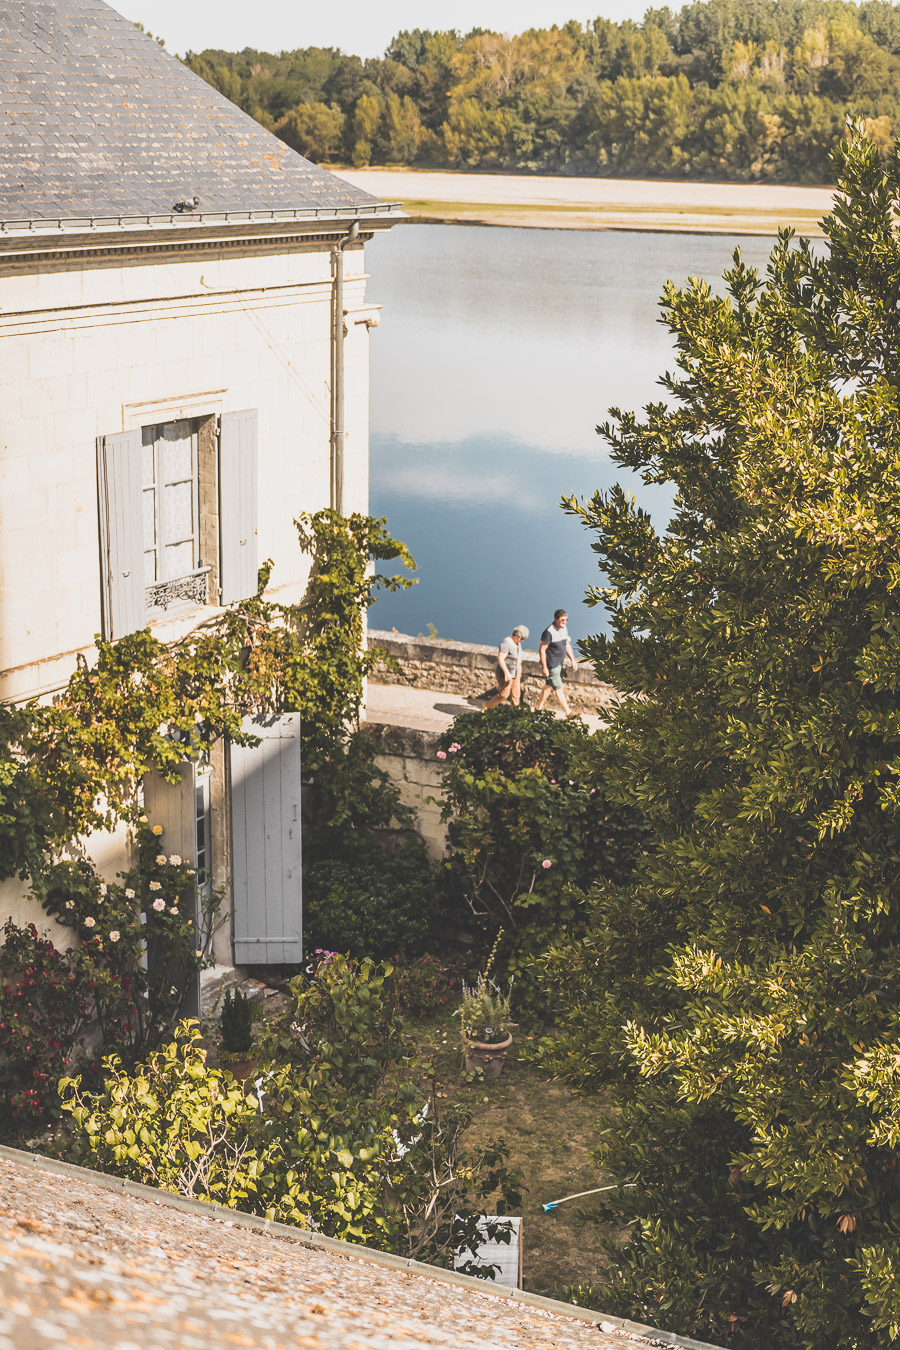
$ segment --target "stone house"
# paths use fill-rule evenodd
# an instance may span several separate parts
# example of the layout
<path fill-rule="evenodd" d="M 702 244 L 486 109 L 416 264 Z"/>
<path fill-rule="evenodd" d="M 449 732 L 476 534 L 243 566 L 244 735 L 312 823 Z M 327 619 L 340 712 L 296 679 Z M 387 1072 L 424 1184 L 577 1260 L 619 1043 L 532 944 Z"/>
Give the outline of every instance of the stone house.
<path fill-rule="evenodd" d="M 92 660 L 95 634 L 114 639 L 147 625 L 163 640 L 176 641 L 221 606 L 255 592 L 258 562 L 273 558 L 272 595 L 283 602 L 300 598 L 307 576 L 293 521 L 301 510 L 366 510 L 368 498 L 368 337 L 378 315 L 365 296 L 364 243 L 402 213 L 310 164 L 225 99 L 100 0 L 0 0 L 0 698 L 13 701 L 46 698 L 65 685 L 80 653 Z M 294 961 L 300 953 L 299 762 L 296 718 L 267 727 L 259 751 L 219 752 L 210 765 L 185 767 L 181 788 L 146 781 L 146 800 L 173 851 L 194 859 L 233 894 L 233 921 L 216 938 L 219 963 Z M 109 879 L 129 863 L 129 839 L 122 833 L 90 841 L 94 861 Z M 14 882 L 0 887 L 0 914 L 54 928 Z"/>

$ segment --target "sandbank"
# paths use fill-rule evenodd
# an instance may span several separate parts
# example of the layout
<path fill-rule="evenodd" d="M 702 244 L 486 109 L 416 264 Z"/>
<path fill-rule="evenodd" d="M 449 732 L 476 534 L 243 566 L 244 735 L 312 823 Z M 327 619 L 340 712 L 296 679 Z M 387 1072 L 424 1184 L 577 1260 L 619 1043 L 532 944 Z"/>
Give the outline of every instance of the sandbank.
<path fill-rule="evenodd" d="M 747 184 L 418 171 L 408 169 L 372 168 L 363 170 L 341 169 L 335 171 L 351 184 L 384 199 L 400 201 L 412 219 L 422 221 L 590 230 L 612 229 L 758 235 L 773 235 L 779 227 L 789 226 L 806 235 L 821 236 L 820 220 L 831 208 L 833 192 L 829 188 Z"/>

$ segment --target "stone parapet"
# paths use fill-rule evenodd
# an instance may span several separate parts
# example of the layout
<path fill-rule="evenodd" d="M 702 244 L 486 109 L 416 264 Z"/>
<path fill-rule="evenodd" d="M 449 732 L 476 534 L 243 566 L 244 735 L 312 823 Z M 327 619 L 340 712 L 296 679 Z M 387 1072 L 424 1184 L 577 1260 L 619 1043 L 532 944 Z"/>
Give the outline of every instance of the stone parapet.
<path fill-rule="evenodd" d="M 397 662 L 400 671 L 393 671 L 379 662 L 369 677 L 373 684 L 396 684 L 452 694 L 465 698 L 478 698 L 496 689 L 494 673 L 497 659 L 497 647 L 435 638 L 415 637 L 390 631 L 369 630 L 368 646 L 384 648 Z M 576 711 L 605 713 L 618 701 L 614 688 L 598 680 L 592 668 L 582 663 L 576 670 L 566 669 L 565 686 L 568 702 Z M 525 651 L 523 659 L 522 674 L 523 698 L 533 707 L 539 698 L 544 682 L 537 653 Z"/>

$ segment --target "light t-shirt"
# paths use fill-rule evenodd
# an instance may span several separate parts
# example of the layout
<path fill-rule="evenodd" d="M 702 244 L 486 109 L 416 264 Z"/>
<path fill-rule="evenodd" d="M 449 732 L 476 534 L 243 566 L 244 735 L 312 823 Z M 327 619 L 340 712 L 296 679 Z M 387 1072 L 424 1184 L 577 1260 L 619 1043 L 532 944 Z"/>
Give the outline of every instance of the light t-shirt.
<path fill-rule="evenodd" d="M 505 659 L 507 667 L 513 679 L 519 677 L 521 662 L 521 644 L 516 644 L 509 635 L 501 641 L 499 651 Z"/>
<path fill-rule="evenodd" d="M 566 657 L 566 646 L 569 640 L 569 636 L 566 624 L 560 630 L 551 624 L 541 635 L 541 644 L 548 644 L 546 656 L 548 668 L 562 667 L 565 663 Z"/>

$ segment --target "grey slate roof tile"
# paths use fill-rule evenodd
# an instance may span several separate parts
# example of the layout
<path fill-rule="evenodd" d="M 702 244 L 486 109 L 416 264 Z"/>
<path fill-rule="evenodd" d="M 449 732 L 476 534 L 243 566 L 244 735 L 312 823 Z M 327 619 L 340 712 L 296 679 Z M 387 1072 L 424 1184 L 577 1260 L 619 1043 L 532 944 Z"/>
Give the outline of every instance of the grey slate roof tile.
<path fill-rule="evenodd" d="M 185 196 L 199 195 L 201 212 L 364 208 L 378 200 L 309 163 L 228 101 L 101 0 L 0 0 L 0 220 L 43 219 L 54 216 L 166 215 Z"/>

